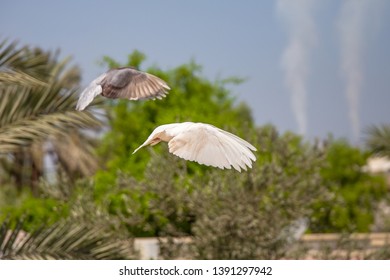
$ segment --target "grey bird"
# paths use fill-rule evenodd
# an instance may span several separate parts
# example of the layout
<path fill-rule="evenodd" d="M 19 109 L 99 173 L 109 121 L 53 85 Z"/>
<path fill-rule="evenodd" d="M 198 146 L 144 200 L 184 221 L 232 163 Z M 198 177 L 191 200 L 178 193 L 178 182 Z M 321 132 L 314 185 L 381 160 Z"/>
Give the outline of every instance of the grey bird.
<path fill-rule="evenodd" d="M 111 69 L 94 80 L 88 85 L 80 95 L 79 99 L 76 106 L 76 110 L 80 111 L 85 109 L 93 100 L 96 96 L 100 94 L 105 97 L 113 99 L 121 98 L 122 99 L 136 100 L 151 99 L 161 99 L 167 95 L 170 88 L 165 81 L 151 74 L 137 70 L 131 67 L 124 67 L 122 68 L 117 68 Z"/>

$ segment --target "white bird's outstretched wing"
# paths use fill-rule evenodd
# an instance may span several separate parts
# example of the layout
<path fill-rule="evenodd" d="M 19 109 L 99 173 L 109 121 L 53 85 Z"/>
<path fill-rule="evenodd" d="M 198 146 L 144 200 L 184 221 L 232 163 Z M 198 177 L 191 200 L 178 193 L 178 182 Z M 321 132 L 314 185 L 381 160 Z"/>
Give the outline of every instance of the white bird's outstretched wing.
<path fill-rule="evenodd" d="M 101 83 L 103 90 L 102 95 L 109 98 L 120 98 L 132 100 L 155 99 L 163 99 L 171 88 L 161 79 L 151 74 L 127 67 L 125 68 L 113 69 L 107 72 L 105 79 Z"/>
<path fill-rule="evenodd" d="M 100 84 L 100 83 L 104 78 L 106 76 L 106 72 L 94 80 L 84 89 L 82 93 L 81 93 L 76 106 L 76 110 L 80 111 L 85 109 L 85 107 L 89 105 L 93 100 L 96 96 L 102 93 L 102 88 Z"/>
<path fill-rule="evenodd" d="M 169 151 L 175 155 L 184 159 L 197 162 L 205 165 L 217 167 L 223 169 L 229 169 L 233 166 L 237 171 L 246 170 L 252 167 L 252 161 L 257 160 L 251 150 L 256 151 L 256 148 L 246 141 L 228 132 L 207 124 L 194 124 L 194 126 L 186 130 L 179 133 L 168 142 Z"/>
<path fill-rule="evenodd" d="M 176 123 L 163 125 L 156 128 L 142 145 L 133 152 L 133 154 L 143 147 L 149 145 L 155 145 L 162 141 L 168 142 L 169 152 L 186 160 L 194 161 L 198 163 L 223 169 L 231 169 L 231 167 L 241 172 L 241 169 L 247 170 L 247 167 L 252 168 L 252 162 L 256 161 L 256 158 L 252 151 L 256 151 L 255 147 L 246 141 L 235 135 L 223 130 L 208 124 L 198 123 L 186 122 L 184 123 Z"/>

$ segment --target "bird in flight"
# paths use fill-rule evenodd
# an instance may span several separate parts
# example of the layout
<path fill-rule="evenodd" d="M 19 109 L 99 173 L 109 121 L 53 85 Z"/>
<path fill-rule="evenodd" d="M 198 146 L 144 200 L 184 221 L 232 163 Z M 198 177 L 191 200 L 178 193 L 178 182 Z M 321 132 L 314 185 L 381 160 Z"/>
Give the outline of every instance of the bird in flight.
<path fill-rule="evenodd" d="M 162 125 L 157 127 L 143 144 L 133 152 L 133 154 L 143 147 L 149 145 L 153 146 L 162 141 L 168 142 L 169 152 L 177 156 L 186 160 L 193 161 L 209 166 L 217 167 L 221 169 L 231 169 L 231 166 L 238 171 L 245 170 L 252 167 L 252 161 L 256 161 L 256 158 L 252 151 L 256 151 L 256 148 L 246 141 L 235 135 L 209 124 L 188 122 L 177 123 Z"/>
<path fill-rule="evenodd" d="M 132 100 L 153 99 L 161 99 L 167 95 L 170 88 L 165 81 L 151 74 L 134 69 L 130 67 L 125 67 L 121 68 L 117 68 L 111 69 L 94 80 L 84 89 L 80 96 L 76 106 L 76 110 L 84 110 L 92 101 L 96 96 L 100 94 L 105 97 L 113 99 L 119 98 Z"/>

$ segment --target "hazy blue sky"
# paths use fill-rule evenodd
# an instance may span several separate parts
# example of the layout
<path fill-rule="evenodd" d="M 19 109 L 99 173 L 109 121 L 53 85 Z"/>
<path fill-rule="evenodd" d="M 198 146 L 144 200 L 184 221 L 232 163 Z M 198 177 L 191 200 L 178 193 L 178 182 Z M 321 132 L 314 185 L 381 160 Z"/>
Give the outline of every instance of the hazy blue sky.
<path fill-rule="evenodd" d="M 331 133 L 337 137 L 345 137 L 358 144 L 364 135 L 362 131 L 369 124 L 390 123 L 390 1 L 382 0 L 279 0 L 275 1 L 247 0 L 243 1 L 209 0 L 185 1 L 181 0 L 147 1 L 53 1 L 1 0 L 0 5 L 0 38 L 18 39 L 21 44 L 31 44 L 49 50 L 61 49 L 62 56 L 72 55 L 74 63 L 81 67 L 84 85 L 105 70 L 97 63 L 105 54 L 125 63 L 128 54 L 137 49 L 145 53 L 148 59 L 143 66 L 157 65 L 165 70 L 193 59 L 203 66 L 203 74 L 209 78 L 236 76 L 248 78 L 244 84 L 231 88 L 238 99 L 246 101 L 251 107 L 257 124 L 273 123 L 282 132 L 288 130 L 303 133 L 310 139 Z"/>

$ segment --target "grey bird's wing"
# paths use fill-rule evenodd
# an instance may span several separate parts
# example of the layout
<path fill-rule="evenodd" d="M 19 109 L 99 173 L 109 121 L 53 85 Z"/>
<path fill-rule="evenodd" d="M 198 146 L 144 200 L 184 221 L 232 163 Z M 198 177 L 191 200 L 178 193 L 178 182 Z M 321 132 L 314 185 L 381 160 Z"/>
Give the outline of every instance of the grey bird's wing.
<path fill-rule="evenodd" d="M 82 93 L 81 93 L 76 106 L 76 110 L 81 111 L 85 109 L 93 100 L 96 96 L 102 93 L 102 88 L 100 84 L 103 79 L 105 78 L 106 74 L 107 73 L 104 73 L 94 80 L 84 89 Z"/>
<path fill-rule="evenodd" d="M 101 82 L 102 92 L 102 96 L 115 99 L 118 98 L 133 100 L 154 99 L 161 99 L 166 96 L 166 95 L 170 89 L 166 82 L 154 75 L 131 68 L 124 68 L 112 69 L 107 72 L 105 77 Z"/>

